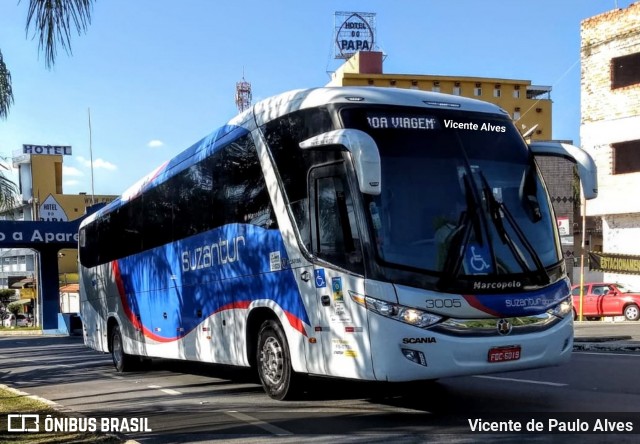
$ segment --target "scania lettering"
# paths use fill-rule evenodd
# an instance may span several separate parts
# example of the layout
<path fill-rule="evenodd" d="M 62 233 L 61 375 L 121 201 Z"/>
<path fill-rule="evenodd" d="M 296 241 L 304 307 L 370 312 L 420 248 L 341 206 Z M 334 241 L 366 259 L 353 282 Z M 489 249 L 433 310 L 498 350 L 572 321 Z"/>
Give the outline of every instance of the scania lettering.
<path fill-rule="evenodd" d="M 304 392 L 305 375 L 397 382 L 545 367 L 566 362 L 571 354 L 573 333 L 570 289 L 551 202 L 534 157 L 557 156 L 575 162 L 586 199 L 597 195 L 595 166 L 590 156 L 577 147 L 561 143 L 524 141 L 507 113 L 492 104 L 461 97 L 393 88 L 343 87 L 291 91 L 257 103 L 158 168 L 82 222 L 79 232 L 81 307 L 85 345 L 112 355 L 117 372 L 138 369 L 152 357 L 254 367 L 268 396 L 281 400 Z"/>
<path fill-rule="evenodd" d="M 428 343 L 435 343 L 437 342 L 435 337 L 425 337 L 423 338 L 403 338 L 402 342 L 405 344 L 409 344 Z"/>

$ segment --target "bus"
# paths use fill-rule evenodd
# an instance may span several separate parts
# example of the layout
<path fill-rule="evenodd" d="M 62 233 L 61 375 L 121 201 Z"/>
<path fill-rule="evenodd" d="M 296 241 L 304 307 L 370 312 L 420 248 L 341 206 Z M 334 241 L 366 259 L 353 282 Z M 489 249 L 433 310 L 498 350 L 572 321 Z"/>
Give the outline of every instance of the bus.
<path fill-rule="evenodd" d="M 573 343 L 572 300 L 556 220 L 546 187 L 534 156 L 559 156 L 575 162 L 585 198 L 596 197 L 596 167 L 588 154 L 575 146 L 552 142 L 526 143 L 507 113 L 495 105 L 471 99 L 422 91 L 371 87 L 326 87 L 289 92 L 261 101 L 150 173 L 118 198 L 84 219 L 79 229 L 79 266 L 84 344 L 111 355 L 117 372 L 134 370 L 153 357 L 255 368 L 266 393 L 277 401 L 301 395 L 308 375 L 375 381 L 404 382 L 559 365 L 569 359 Z"/>

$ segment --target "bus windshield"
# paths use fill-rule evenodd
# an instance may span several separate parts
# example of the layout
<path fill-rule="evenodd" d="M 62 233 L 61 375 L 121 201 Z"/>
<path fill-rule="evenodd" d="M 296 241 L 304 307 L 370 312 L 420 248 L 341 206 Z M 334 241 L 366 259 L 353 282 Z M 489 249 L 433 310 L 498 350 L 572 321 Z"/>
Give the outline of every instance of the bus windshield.
<path fill-rule="evenodd" d="M 537 274 L 546 278 L 545 268 L 558 264 L 562 258 L 551 207 L 544 184 L 526 145 L 507 116 L 469 113 L 445 109 L 421 109 L 401 107 L 350 107 L 340 111 L 344 127 L 363 130 L 372 136 L 378 146 L 381 160 L 382 190 L 379 196 L 365 195 L 366 206 L 379 260 L 386 265 L 451 277 L 516 274 Z"/>

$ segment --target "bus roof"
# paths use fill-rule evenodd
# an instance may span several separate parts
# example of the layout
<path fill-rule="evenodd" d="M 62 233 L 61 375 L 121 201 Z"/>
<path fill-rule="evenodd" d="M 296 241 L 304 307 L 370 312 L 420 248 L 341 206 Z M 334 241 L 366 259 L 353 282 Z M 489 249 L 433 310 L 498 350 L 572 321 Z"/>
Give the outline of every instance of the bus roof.
<path fill-rule="evenodd" d="M 381 104 L 430 108 L 451 108 L 466 111 L 499 114 L 506 114 L 506 112 L 494 104 L 464 97 L 439 93 L 399 88 L 364 87 L 326 87 L 310 89 L 294 90 L 268 98 L 254 105 L 252 111 L 255 117 L 256 124 L 259 126 L 283 115 L 302 109 L 336 103 Z"/>
<path fill-rule="evenodd" d="M 225 125 L 217 129 L 176 156 L 158 167 L 130 187 L 119 197 L 83 221 L 82 225 L 86 225 L 96 218 L 109 213 L 148 189 L 152 188 L 193 164 L 209 155 L 219 147 L 225 145 L 227 141 L 235 139 L 272 120 L 295 111 L 335 103 L 380 104 L 442 109 L 443 108 L 494 114 L 507 114 L 504 110 L 493 104 L 459 96 L 401 88 L 355 87 L 324 87 L 289 91 L 263 100 L 232 119 Z"/>

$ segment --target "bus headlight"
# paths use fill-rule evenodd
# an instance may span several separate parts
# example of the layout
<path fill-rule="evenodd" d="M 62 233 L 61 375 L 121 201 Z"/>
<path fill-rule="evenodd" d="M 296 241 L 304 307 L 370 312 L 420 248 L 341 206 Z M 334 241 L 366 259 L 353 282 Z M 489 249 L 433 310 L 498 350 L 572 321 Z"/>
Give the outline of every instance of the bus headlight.
<path fill-rule="evenodd" d="M 364 306 L 369 310 L 385 317 L 389 318 L 411 325 L 421 328 L 430 326 L 440 321 L 442 317 L 425 311 L 381 300 L 367 296 L 363 296 L 350 291 L 351 299 L 360 305 Z"/>
<path fill-rule="evenodd" d="M 570 296 L 555 306 L 553 309 L 549 310 L 550 313 L 558 317 L 563 318 L 572 312 L 572 300 Z"/>

